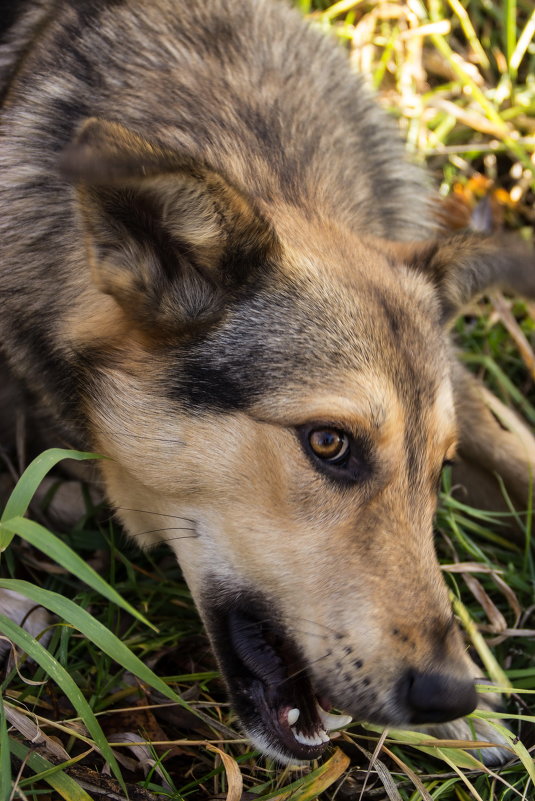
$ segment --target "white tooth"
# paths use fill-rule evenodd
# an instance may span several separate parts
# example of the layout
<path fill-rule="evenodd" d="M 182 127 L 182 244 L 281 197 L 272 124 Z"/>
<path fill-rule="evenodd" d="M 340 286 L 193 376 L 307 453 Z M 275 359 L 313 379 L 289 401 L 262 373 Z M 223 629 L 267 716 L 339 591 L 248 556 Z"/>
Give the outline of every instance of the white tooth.
<path fill-rule="evenodd" d="M 325 743 L 330 742 L 330 738 L 326 731 L 322 729 L 320 729 L 318 733 L 318 734 L 321 739 L 322 743 Z"/>
<path fill-rule="evenodd" d="M 288 722 L 289 725 L 292 726 L 296 723 L 300 715 L 300 711 L 298 708 L 294 708 L 289 710 L 287 718 Z"/>
<path fill-rule="evenodd" d="M 329 741 L 329 738 L 324 731 L 323 734 L 319 733 L 310 737 L 298 732 L 292 726 L 291 730 L 293 734 L 296 741 L 303 745 L 310 746 L 317 746 Z"/>
<path fill-rule="evenodd" d="M 352 722 L 352 717 L 347 715 L 338 715 L 327 712 L 318 704 L 316 704 L 317 712 L 327 732 L 346 726 Z"/>
<path fill-rule="evenodd" d="M 309 745 L 308 740 L 305 736 L 298 732 L 292 727 L 291 729 L 294 736 L 297 742 L 304 745 Z"/>

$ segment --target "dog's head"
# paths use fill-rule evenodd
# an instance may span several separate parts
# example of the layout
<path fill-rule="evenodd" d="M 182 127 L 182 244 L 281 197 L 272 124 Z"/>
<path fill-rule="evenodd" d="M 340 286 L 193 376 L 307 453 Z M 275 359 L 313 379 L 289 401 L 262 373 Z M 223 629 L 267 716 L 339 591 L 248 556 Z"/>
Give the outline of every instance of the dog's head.
<path fill-rule="evenodd" d="M 279 206 L 273 198 L 252 200 L 205 165 L 188 163 L 114 124 L 89 121 L 64 159 L 64 169 L 77 185 L 80 219 L 92 275 L 67 326 L 75 357 L 87 367 L 88 399 L 86 413 L 95 446 L 112 458 L 102 463 L 108 492 L 128 530 L 141 545 L 167 540 L 178 558 L 209 633 L 235 707 L 249 735 L 263 750 L 284 760 L 311 759 L 324 750 L 328 731 L 344 721 L 326 713 L 331 705 L 363 720 L 394 725 L 445 721 L 470 712 L 477 702 L 462 642 L 454 621 L 433 546 L 433 519 L 442 464 L 455 455 L 456 426 L 445 321 L 458 306 L 492 277 L 500 258 L 486 241 L 461 239 L 414 245 L 361 240 L 320 212 Z"/>

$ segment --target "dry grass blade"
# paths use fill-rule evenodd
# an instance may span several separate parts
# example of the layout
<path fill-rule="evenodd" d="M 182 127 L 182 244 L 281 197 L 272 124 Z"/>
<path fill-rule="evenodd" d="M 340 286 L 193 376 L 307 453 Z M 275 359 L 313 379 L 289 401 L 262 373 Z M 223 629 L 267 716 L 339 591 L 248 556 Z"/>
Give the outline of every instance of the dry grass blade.
<path fill-rule="evenodd" d="M 385 729 L 380 736 L 374 750 L 373 754 L 370 755 L 370 760 L 364 782 L 360 794 L 359 801 L 362 801 L 369 777 L 371 771 L 374 767 L 377 761 L 388 734 L 388 729 Z M 368 755 L 366 750 L 359 746 L 362 751 Z"/>
<path fill-rule="evenodd" d="M 55 798 L 61 797 L 67 801 L 93 801 L 92 796 L 89 795 L 78 782 L 62 771 L 61 766 L 56 766 L 42 756 L 39 752 L 34 752 L 24 744 L 18 742 L 11 738 L 10 743 L 10 751 L 22 762 L 26 762 L 32 770 L 42 776 L 44 781 L 53 788 L 56 793 Z M 21 798 L 25 797 L 21 794 Z"/>
<path fill-rule="evenodd" d="M 208 743 L 205 748 L 217 754 L 221 760 L 225 769 L 228 787 L 226 801 L 241 801 L 243 793 L 243 781 L 240 769 L 235 759 L 221 749 Z"/>
<path fill-rule="evenodd" d="M 478 38 L 468 14 L 466 10 L 459 0 L 448 0 L 449 4 L 459 20 L 464 34 L 473 52 L 475 57 L 482 66 L 486 69 L 490 69 L 490 62 Z"/>
<path fill-rule="evenodd" d="M 196 715 L 168 702 L 151 704 L 160 729 L 137 725 L 141 706 L 133 706 L 136 692 L 154 701 L 160 694 L 132 680 L 121 659 L 112 661 L 98 638 L 58 625 L 52 629 L 50 652 L 68 669 L 90 705 L 121 765 L 138 783 L 126 785 L 130 799 L 150 801 L 165 797 L 183 800 L 255 798 L 259 801 L 357 801 L 364 780 L 363 801 L 494 801 L 533 800 L 533 756 L 509 731 L 511 760 L 493 773 L 477 759 L 477 750 L 492 744 L 460 740 L 439 740 L 418 732 L 389 731 L 388 748 L 379 727 L 364 725 L 367 740 L 380 740 L 373 754 L 363 748 L 354 763 L 339 748 L 321 765 L 280 768 L 255 757 L 248 742 L 238 732 L 190 598 L 169 558 L 158 551 L 130 556 L 113 521 L 88 520 L 85 526 L 61 536 L 93 568 L 96 553 L 107 553 L 96 571 L 159 630 L 147 636 L 146 626 L 106 601 L 96 584 L 84 588 L 74 562 L 67 568 L 51 562 L 48 547 L 43 557 L 30 545 L 14 541 L 2 562 L 2 579 L 30 577 L 45 590 L 61 592 L 115 633 L 135 655 L 169 685 L 161 700 L 172 692 L 190 700 Z M 494 227 L 520 228 L 527 238 L 534 227 L 535 85 L 533 81 L 535 16 L 528 0 L 498 4 L 488 0 L 292 0 L 319 27 L 338 37 L 352 64 L 379 93 L 379 102 L 397 117 L 409 151 L 420 161 L 428 160 L 434 181 L 449 204 L 451 228 L 455 228 L 453 202 L 462 200 L 465 218 L 484 195 L 491 199 Z M 455 494 L 443 499 L 451 513 L 438 518 L 439 548 L 446 578 L 460 599 L 457 611 L 497 685 L 480 685 L 477 692 L 511 694 L 511 679 L 524 714 L 476 712 L 472 720 L 501 721 L 524 739 L 528 723 L 532 725 L 535 690 L 532 654 L 532 592 L 534 572 L 530 523 L 516 511 L 500 517 L 472 509 Z M 8 734 L 0 700 L 0 801 L 10 798 L 14 785 L 21 801 L 46 793 L 54 797 L 124 801 L 126 797 L 116 781 L 103 775 L 105 763 L 80 719 L 67 720 L 74 713 L 65 695 L 51 685 L 35 691 L 13 669 L 5 688 L 5 706 L 17 712 L 10 722 L 26 737 L 37 738 L 45 731 L 71 759 L 58 767 Z M 488 408 L 511 434 L 512 447 L 535 468 L 535 437 L 521 417 L 535 424 L 535 303 L 526 302 L 527 317 L 514 319 L 518 307 L 499 295 L 471 306 L 455 328 L 459 349 L 468 354 L 467 364 L 501 399 L 485 388 L 481 395 Z M 7 517 L 21 515 L 36 486 L 35 477 L 13 501 Z M 515 545 L 499 527 L 516 519 L 525 534 L 525 548 Z M 175 442 L 152 433 L 136 435 L 115 432 L 122 440 Z M 154 525 L 189 526 L 148 509 L 137 510 L 154 516 Z M 132 748 L 150 770 L 143 787 L 142 770 L 125 748 Z M 519 477 L 509 496 L 526 498 L 527 489 Z M 32 679 L 42 679 L 27 661 L 22 670 Z M 1 461 L 16 479 L 16 469 L 0 451 Z M 361 735 L 351 731 L 342 736 L 356 745 Z M 19 761 L 10 775 L 10 747 Z M 0 544 L 11 541 L 12 533 L 5 529 Z M 40 528 L 35 539 L 42 544 L 44 535 Z M 158 780 L 155 764 L 163 768 Z"/>
<path fill-rule="evenodd" d="M 490 631 L 496 634 L 502 633 L 507 627 L 507 622 L 504 616 L 498 609 L 482 585 L 474 576 L 467 573 L 463 573 L 463 578 L 466 584 L 476 599 L 483 608 L 491 624 Z"/>
<path fill-rule="evenodd" d="M 510 69 L 513 75 L 515 75 L 535 35 L 535 9 L 526 24 L 518 40 L 514 51 L 510 60 Z"/>
<path fill-rule="evenodd" d="M 38 745 L 43 749 L 46 756 L 50 756 L 63 761 L 68 761 L 70 757 L 66 750 L 55 740 L 46 735 L 41 729 L 37 723 L 25 714 L 23 714 L 10 704 L 4 702 L 5 717 L 9 722 L 23 737 L 26 740 L 34 745 Z"/>
<path fill-rule="evenodd" d="M 485 387 L 481 386 L 480 390 L 481 398 L 502 425 L 512 433 L 516 435 L 519 452 L 523 454 L 528 462 L 532 464 L 535 469 L 535 437 L 530 429 L 511 408 L 507 406 Z"/>
<path fill-rule="evenodd" d="M 417 774 L 401 759 L 391 750 L 385 745 L 383 745 L 383 752 L 406 774 L 422 797 L 422 801 L 433 801 L 432 797 Z"/>
<path fill-rule="evenodd" d="M 442 564 L 441 568 L 444 572 L 453 573 L 473 573 L 492 574 L 493 576 L 500 572 L 493 568 L 486 565 L 475 562 L 459 562 L 451 564 Z"/>
<path fill-rule="evenodd" d="M 364 0 L 340 0 L 321 13 L 321 18 L 327 21 L 330 21 L 337 17 L 347 13 L 359 5 L 363 4 Z"/>
<path fill-rule="evenodd" d="M 270 793 L 261 796 L 257 801 L 295 801 L 312 801 L 334 784 L 346 771 L 350 763 L 350 758 L 337 747 L 333 755 L 325 762 L 306 775 L 301 779 L 286 786 L 282 792 Z"/>
<path fill-rule="evenodd" d="M 162 782 L 162 786 L 166 791 L 171 789 L 167 783 L 165 772 L 161 769 L 160 765 L 154 755 L 153 742 L 149 743 L 139 743 L 139 735 L 134 732 L 122 732 L 113 734 L 115 739 L 120 741 L 131 751 L 136 760 L 128 760 L 128 762 L 122 762 L 120 758 L 122 755 L 116 754 L 116 756 L 122 764 L 132 770 L 132 765 L 128 764 L 138 762 L 142 768 L 144 775 L 147 776 L 150 771 L 154 770 L 159 776 Z"/>
<path fill-rule="evenodd" d="M 434 107 L 449 114 L 461 123 L 474 130 L 493 136 L 500 138 L 503 136 L 503 127 L 496 124 L 474 110 L 464 108 L 444 98 L 438 97 L 429 100 L 429 106 Z"/>
<path fill-rule="evenodd" d="M 386 732 L 381 736 L 373 754 L 359 744 L 355 743 L 356 747 L 370 760 L 364 782 L 359 797 L 358 801 L 365 801 L 366 797 L 365 792 L 370 774 L 372 769 L 375 770 L 383 786 L 389 801 L 403 801 L 402 797 L 390 772 L 384 763 L 377 758 L 378 746 L 381 751 L 386 734 Z"/>
<path fill-rule="evenodd" d="M 535 355 L 529 342 L 512 313 L 509 305 L 501 293 L 496 292 L 492 294 L 491 301 L 501 321 L 506 328 L 517 347 L 520 355 L 524 363 L 532 378 L 535 380 Z"/>
<path fill-rule="evenodd" d="M 502 687 L 511 687 L 509 680 L 477 628 L 467 609 L 461 601 L 454 596 L 451 596 L 454 609 L 477 652 L 489 676 L 493 682 Z"/>
<path fill-rule="evenodd" d="M 442 757 L 458 775 L 462 781 L 470 791 L 473 798 L 477 801 L 485 801 L 477 791 L 474 785 L 468 778 L 455 764 L 440 748 L 438 751 Z"/>
<path fill-rule="evenodd" d="M 516 594 L 512 588 L 494 571 L 492 573 L 492 579 L 494 583 L 507 600 L 515 615 L 515 620 L 513 628 L 515 628 L 522 615 L 522 610 Z"/>

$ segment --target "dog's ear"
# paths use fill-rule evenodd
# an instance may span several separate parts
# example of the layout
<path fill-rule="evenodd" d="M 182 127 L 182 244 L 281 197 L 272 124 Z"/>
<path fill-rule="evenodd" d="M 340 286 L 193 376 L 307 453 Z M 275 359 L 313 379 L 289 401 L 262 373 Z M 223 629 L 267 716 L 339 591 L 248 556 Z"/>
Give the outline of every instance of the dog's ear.
<path fill-rule="evenodd" d="M 118 124 L 90 118 L 61 156 L 61 172 L 76 186 L 82 222 L 87 240 L 93 278 L 100 290 L 111 295 L 140 326 L 180 327 L 195 321 L 207 321 L 218 315 L 230 297 L 257 279 L 278 248 L 276 237 L 271 227 L 247 198 L 220 175 L 203 165 L 189 161 L 148 141 Z"/>
<path fill-rule="evenodd" d="M 455 316 L 463 306 L 473 298 L 491 287 L 500 287 L 533 298 L 535 294 L 535 252 L 517 236 L 510 235 L 484 236 L 473 234 L 455 234 L 433 241 L 400 243 L 396 242 L 383 243 L 389 257 L 397 264 L 402 263 L 430 278 L 437 288 L 444 323 Z"/>

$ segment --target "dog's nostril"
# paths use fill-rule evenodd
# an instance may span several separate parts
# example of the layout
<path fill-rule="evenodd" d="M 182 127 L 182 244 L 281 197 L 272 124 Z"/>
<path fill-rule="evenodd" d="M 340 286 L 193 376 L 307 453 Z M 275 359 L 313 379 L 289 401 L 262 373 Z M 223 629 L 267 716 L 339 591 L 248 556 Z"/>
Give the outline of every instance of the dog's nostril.
<path fill-rule="evenodd" d="M 405 696 L 405 700 L 410 712 L 410 722 L 415 724 L 430 723 L 438 723 L 459 718 L 473 711 L 477 705 L 477 695 L 472 681 L 458 679 L 438 673 L 421 673 L 414 670 L 410 670 L 402 683 L 402 692 Z"/>

